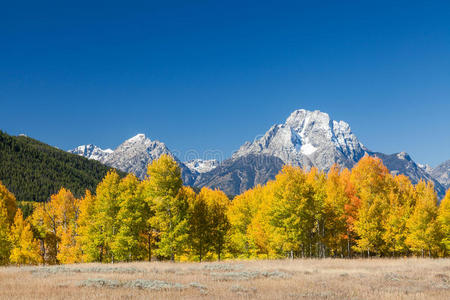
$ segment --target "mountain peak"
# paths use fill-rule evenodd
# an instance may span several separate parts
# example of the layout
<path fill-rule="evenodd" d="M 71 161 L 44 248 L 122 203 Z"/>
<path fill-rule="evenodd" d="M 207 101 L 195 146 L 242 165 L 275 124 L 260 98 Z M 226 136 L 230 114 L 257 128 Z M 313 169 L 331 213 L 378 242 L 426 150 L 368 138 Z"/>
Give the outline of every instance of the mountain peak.
<path fill-rule="evenodd" d="M 132 137 L 125 141 L 128 142 L 138 142 L 143 141 L 148 139 L 146 138 L 145 134 L 141 133 L 138 134 Z"/>
<path fill-rule="evenodd" d="M 303 109 L 299 109 L 291 113 L 284 124 L 275 125 L 270 128 L 263 137 L 252 142 L 244 144 L 233 156 L 234 158 L 251 154 L 267 154 L 275 156 L 279 158 L 286 164 L 297 165 L 305 167 L 317 166 L 320 169 L 327 170 L 336 162 L 342 166 L 351 167 L 366 153 L 366 149 L 359 141 L 352 132 L 349 125 L 343 121 L 333 121 L 328 114 L 318 110 L 310 111 Z"/>
<path fill-rule="evenodd" d="M 409 160 L 407 161 L 411 160 L 410 156 L 406 152 L 402 151 L 403 152 L 400 152 L 396 154 L 399 159 L 404 160 Z"/>
<path fill-rule="evenodd" d="M 291 127 L 295 129 L 307 129 L 308 126 L 315 126 L 316 128 L 320 128 L 324 130 L 328 130 L 332 126 L 330 118 L 328 114 L 317 110 L 313 111 L 303 110 L 305 109 L 301 109 L 293 112 L 286 120 L 285 125 Z M 301 133 L 305 133 L 302 130 Z"/>

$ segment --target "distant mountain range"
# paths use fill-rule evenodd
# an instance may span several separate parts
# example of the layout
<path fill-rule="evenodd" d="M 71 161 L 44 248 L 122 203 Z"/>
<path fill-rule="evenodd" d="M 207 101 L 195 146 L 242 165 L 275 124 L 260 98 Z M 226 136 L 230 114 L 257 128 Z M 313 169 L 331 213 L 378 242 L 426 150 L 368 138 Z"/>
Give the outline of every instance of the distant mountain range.
<path fill-rule="evenodd" d="M 185 184 L 197 187 L 207 186 L 213 188 L 218 188 L 230 195 L 236 195 L 258 184 L 263 184 L 274 178 L 285 164 L 309 168 L 313 166 L 325 171 L 329 170 L 332 165 L 336 163 L 342 167 L 352 168 L 364 155 L 371 155 L 379 157 L 393 174 L 406 174 L 414 184 L 421 179 L 433 182 L 440 198 L 444 196 L 446 189 L 450 188 L 450 160 L 435 168 L 416 164 L 407 153 L 403 152 L 389 155 L 372 151 L 365 147 L 352 132 L 349 124 L 343 121 L 332 120 L 327 113 L 301 109 L 293 112 L 284 123 L 274 125 L 260 138 L 252 142 L 247 142 L 228 159 L 222 162 L 198 159 L 186 162 L 182 162 L 176 157 L 172 153 L 165 144 L 159 141 L 153 141 L 141 134 L 127 140 L 114 150 L 108 149 L 104 150 L 94 145 L 86 145 L 77 147 L 69 152 L 102 162 L 107 165 L 126 172 L 132 172 L 141 178 L 145 177 L 147 165 L 153 160 L 164 154 L 170 154 L 176 159 L 181 168 Z"/>

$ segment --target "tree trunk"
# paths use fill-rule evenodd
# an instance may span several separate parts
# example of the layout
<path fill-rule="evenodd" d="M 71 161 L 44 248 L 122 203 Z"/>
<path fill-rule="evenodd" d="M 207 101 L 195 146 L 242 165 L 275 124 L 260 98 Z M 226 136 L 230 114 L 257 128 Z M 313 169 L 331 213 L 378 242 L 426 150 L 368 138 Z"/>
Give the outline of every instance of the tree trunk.
<path fill-rule="evenodd" d="M 350 249 L 351 251 L 350 246 L 350 239 L 348 236 L 347 245 L 347 249 L 348 253 L 347 253 L 349 258 L 351 258 L 351 254 Z"/>
<path fill-rule="evenodd" d="M 103 262 L 103 245 L 101 245 L 100 248 L 99 258 L 100 262 Z"/>
<path fill-rule="evenodd" d="M 148 237 L 148 261 L 151 262 L 151 254 L 152 256 L 151 250 L 152 252 L 151 245 L 151 232 L 149 232 Z"/>

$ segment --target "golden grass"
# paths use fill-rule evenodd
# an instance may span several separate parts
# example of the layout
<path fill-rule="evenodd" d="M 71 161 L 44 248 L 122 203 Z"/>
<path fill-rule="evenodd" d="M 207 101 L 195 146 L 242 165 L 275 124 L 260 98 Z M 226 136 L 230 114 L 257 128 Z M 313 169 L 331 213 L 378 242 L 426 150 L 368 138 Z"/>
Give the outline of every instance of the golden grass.
<path fill-rule="evenodd" d="M 146 262 L 107 264 L 84 264 L 44 267 L 0 267 L 0 299 L 189 299 L 372 299 L 450 299 L 450 259 L 424 259 L 408 258 L 406 259 L 356 259 L 352 260 L 336 259 L 265 260 L 261 261 L 232 261 L 209 263 L 192 263 Z"/>

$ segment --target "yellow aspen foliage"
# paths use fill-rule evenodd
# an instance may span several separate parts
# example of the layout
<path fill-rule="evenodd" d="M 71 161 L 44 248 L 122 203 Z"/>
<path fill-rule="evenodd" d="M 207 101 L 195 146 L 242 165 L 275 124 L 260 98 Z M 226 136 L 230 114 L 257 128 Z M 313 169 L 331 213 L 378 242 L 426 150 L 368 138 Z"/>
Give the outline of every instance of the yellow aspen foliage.
<path fill-rule="evenodd" d="M 268 190 L 267 186 L 256 186 L 256 187 L 247 191 L 242 194 L 235 197 L 229 207 L 228 214 L 228 218 L 231 224 L 230 233 L 230 251 L 237 256 L 249 257 L 256 254 L 255 244 L 252 240 L 252 236 L 249 232 L 249 227 L 256 215 L 259 210 L 260 212 L 260 206 L 263 201 L 264 196 Z"/>
<path fill-rule="evenodd" d="M 438 221 L 440 225 L 442 234 L 443 236 L 442 243 L 445 249 L 445 252 L 448 253 L 450 252 L 450 189 L 448 189 L 445 197 L 441 202 L 439 207 L 438 216 Z"/>
<path fill-rule="evenodd" d="M 28 264 L 38 264 L 41 260 L 39 244 L 34 238 L 30 223 L 23 219 L 22 211 L 18 209 L 15 216 L 13 226 L 12 224 L 10 238 L 12 246 L 10 257 L 11 263 L 19 265 Z"/>
<path fill-rule="evenodd" d="M 6 209 L 7 211 L 7 219 L 9 224 L 12 224 L 14 219 L 15 214 L 17 209 L 17 205 L 15 196 L 3 185 L 1 181 L 0 182 L 0 201 Z"/>
<path fill-rule="evenodd" d="M 408 248 L 405 243 L 408 232 L 406 226 L 407 221 L 412 213 L 415 202 L 415 190 L 408 177 L 403 175 L 398 175 L 393 178 L 388 196 L 389 206 L 387 215 L 383 223 L 384 230 L 383 237 L 384 242 L 386 245 L 386 250 L 394 256 L 401 254 L 406 254 Z"/>
<path fill-rule="evenodd" d="M 181 171 L 176 161 L 170 155 L 164 154 L 159 159 L 152 161 L 152 163 L 148 165 L 146 182 L 147 182 L 146 188 L 149 196 L 149 199 L 157 202 L 163 202 L 165 198 L 175 198 L 182 185 Z M 157 206 L 159 203 L 156 203 Z"/>
<path fill-rule="evenodd" d="M 208 239 L 217 256 L 219 261 L 224 250 L 227 239 L 227 234 L 230 228 L 230 223 L 228 219 L 227 212 L 230 204 L 230 200 L 222 191 L 218 190 L 212 190 L 207 188 L 203 188 L 200 192 L 199 197 L 204 197 L 206 201 L 207 207 L 207 212 L 209 232 L 208 233 L 209 237 Z"/>
<path fill-rule="evenodd" d="M 136 176 L 130 174 L 121 180 L 119 187 L 120 192 L 119 197 L 119 211 L 117 217 L 119 224 L 118 232 L 111 247 L 116 259 L 126 261 L 138 260 L 145 254 L 140 241 L 140 235 L 146 228 L 148 216 L 147 211 L 148 210 L 147 205 L 143 198 L 142 189 Z"/>
<path fill-rule="evenodd" d="M 209 234 L 208 209 L 208 204 L 206 198 L 202 196 L 198 195 L 195 197 L 189 197 L 188 221 L 188 238 L 191 250 L 196 257 L 197 257 L 201 262 L 208 252 L 210 248 Z"/>
<path fill-rule="evenodd" d="M 4 204 L 5 203 L 0 202 L 0 265 L 5 265 L 9 263 L 10 251 L 11 251 L 10 232 L 10 225 L 9 223 L 7 210 Z"/>
<path fill-rule="evenodd" d="M 256 210 L 253 212 L 253 216 L 246 230 L 246 237 L 248 244 L 248 249 L 246 249 L 247 256 L 259 258 L 277 258 L 280 254 L 280 249 L 282 249 L 282 245 L 281 236 L 277 234 L 278 228 L 274 227 L 268 222 L 271 216 L 270 214 L 274 199 L 273 195 L 275 191 L 276 185 L 275 181 L 271 181 L 265 186 L 258 189 L 256 193 L 253 195 L 254 199 L 249 203 L 251 204 L 257 202 Z"/>
<path fill-rule="evenodd" d="M 60 233 L 60 242 L 59 242 L 57 258 L 59 262 L 63 264 L 67 264 L 76 263 L 81 261 L 81 252 L 79 247 L 77 247 L 74 231 L 72 225 L 67 228 L 63 229 Z"/>
<path fill-rule="evenodd" d="M 114 262 L 114 254 L 111 250 L 112 245 L 118 232 L 120 224 L 117 219 L 117 215 L 120 209 L 119 202 L 120 188 L 119 190 L 120 178 L 115 170 L 111 170 L 98 185 L 96 190 L 95 213 L 92 222 L 91 235 L 89 239 L 90 244 L 88 248 L 91 252 L 87 254 L 97 261 L 104 262 Z"/>
<path fill-rule="evenodd" d="M 339 255 L 343 256 L 348 251 L 348 247 L 347 235 L 348 237 L 347 223 L 345 207 L 351 202 L 346 192 L 346 182 L 343 181 L 339 169 L 337 165 L 333 165 L 327 176 L 326 183 L 324 184 L 326 192 L 326 196 L 323 207 L 324 230 L 323 235 L 324 242 L 328 246 L 330 255 L 334 256 Z"/>
<path fill-rule="evenodd" d="M 95 196 L 88 190 L 86 190 L 85 195 L 80 201 L 79 208 L 79 215 L 76 222 L 77 228 L 78 233 L 76 237 L 76 242 L 78 250 L 80 254 L 80 262 L 90 262 L 95 260 L 95 257 L 90 256 L 90 253 L 97 252 L 88 248 L 92 245 L 90 242 L 95 227 L 90 225 L 94 222 L 93 221 L 95 209 Z"/>
<path fill-rule="evenodd" d="M 182 188 L 181 170 L 176 161 L 169 155 L 163 155 L 158 159 L 153 161 L 148 167 L 147 174 L 148 176 L 145 181 L 144 196 L 153 214 L 149 221 L 152 227 L 160 233 L 159 240 L 157 244 L 158 248 L 155 252 L 160 256 L 167 257 L 174 261 L 176 255 L 182 252 L 188 235 L 188 225 L 186 220 L 188 208 L 188 200 Z"/>
<path fill-rule="evenodd" d="M 71 192 L 65 188 L 61 188 L 57 194 L 52 195 L 50 201 L 38 204 L 35 208 L 32 217 L 32 223 L 35 229 L 37 230 L 43 251 L 44 261 L 50 264 L 54 264 L 59 262 L 58 257 L 62 235 L 67 233 L 69 227 L 72 228 L 73 239 L 75 239 L 75 234 L 74 230 L 79 212 L 79 200 L 75 198 Z M 76 242 L 74 241 L 69 244 L 73 244 Z"/>
<path fill-rule="evenodd" d="M 46 203 L 36 203 L 34 206 L 33 213 L 31 216 L 31 222 L 34 228 L 37 233 L 37 237 L 40 243 L 41 249 L 42 261 L 47 264 L 57 264 L 57 242 L 56 226 L 50 226 L 53 224 L 53 220 L 46 210 Z"/>
<path fill-rule="evenodd" d="M 324 172 L 320 171 L 315 167 L 312 167 L 307 174 L 307 183 L 312 187 L 313 191 L 313 206 L 312 208 L 314 216 L 313 217 L 313 223 L 314 228 L 312 229 L 311 238 L 312 239 L 311 244 L 316 244 L 312 246 L 314 246 L 315 250 L 315 255 L 319 257 L 325 257 L 326 253 L 325 240 L 325 234 L 326 230 L 324 210 L 325 200 L 327 197 L 326 184 L 326 180 L 327 176 Z"/>
<path fill-rule="evenodd" d="M 383 164 L 381 159 L 368 156 L 364 156 L 352 170 L 351 180 L 355 187 L 358 197 L 361 201 L 358 213 L 357 219 L 354 224 L 354 229 L 359 237 L 356 242 L 354 249 L 360 252 L 367 252 L 368 257 L 372 253 L 380 254 L 383 250 L 384 243 L 382 238 L 384 233 L 384 229 L 382 225 L 388 210 L 388 181 L 391 176 L 388 170 Z"/>
<path fill-rule="evenodd" d="M 273 228 L 272 232 L 279 242 L 276 246 L 276 250 L 280 255 L 299 256 L 313 256 L 313 251 L 315 220 L 315 209 L 314 188 L 307 181 L 307 176 L 301 168 L 297 167 L 285 166 L 277 176 L 274 186 L 273 200 L 269 209 L 269 223 Z"/>
<path fill-rule="evenodd" d="M 414 210 L 407 222 L 408 234 L 405 243 L 415 253 L 424 256 L 425 252 L 430 256 L 439 250 L 440 238 L 440 227 L 437 218 L 438 211 L 437 204 L 437 197 L 432 183 L 425 183 L 422 179 L 416 186 L 417 198 Z"/>

